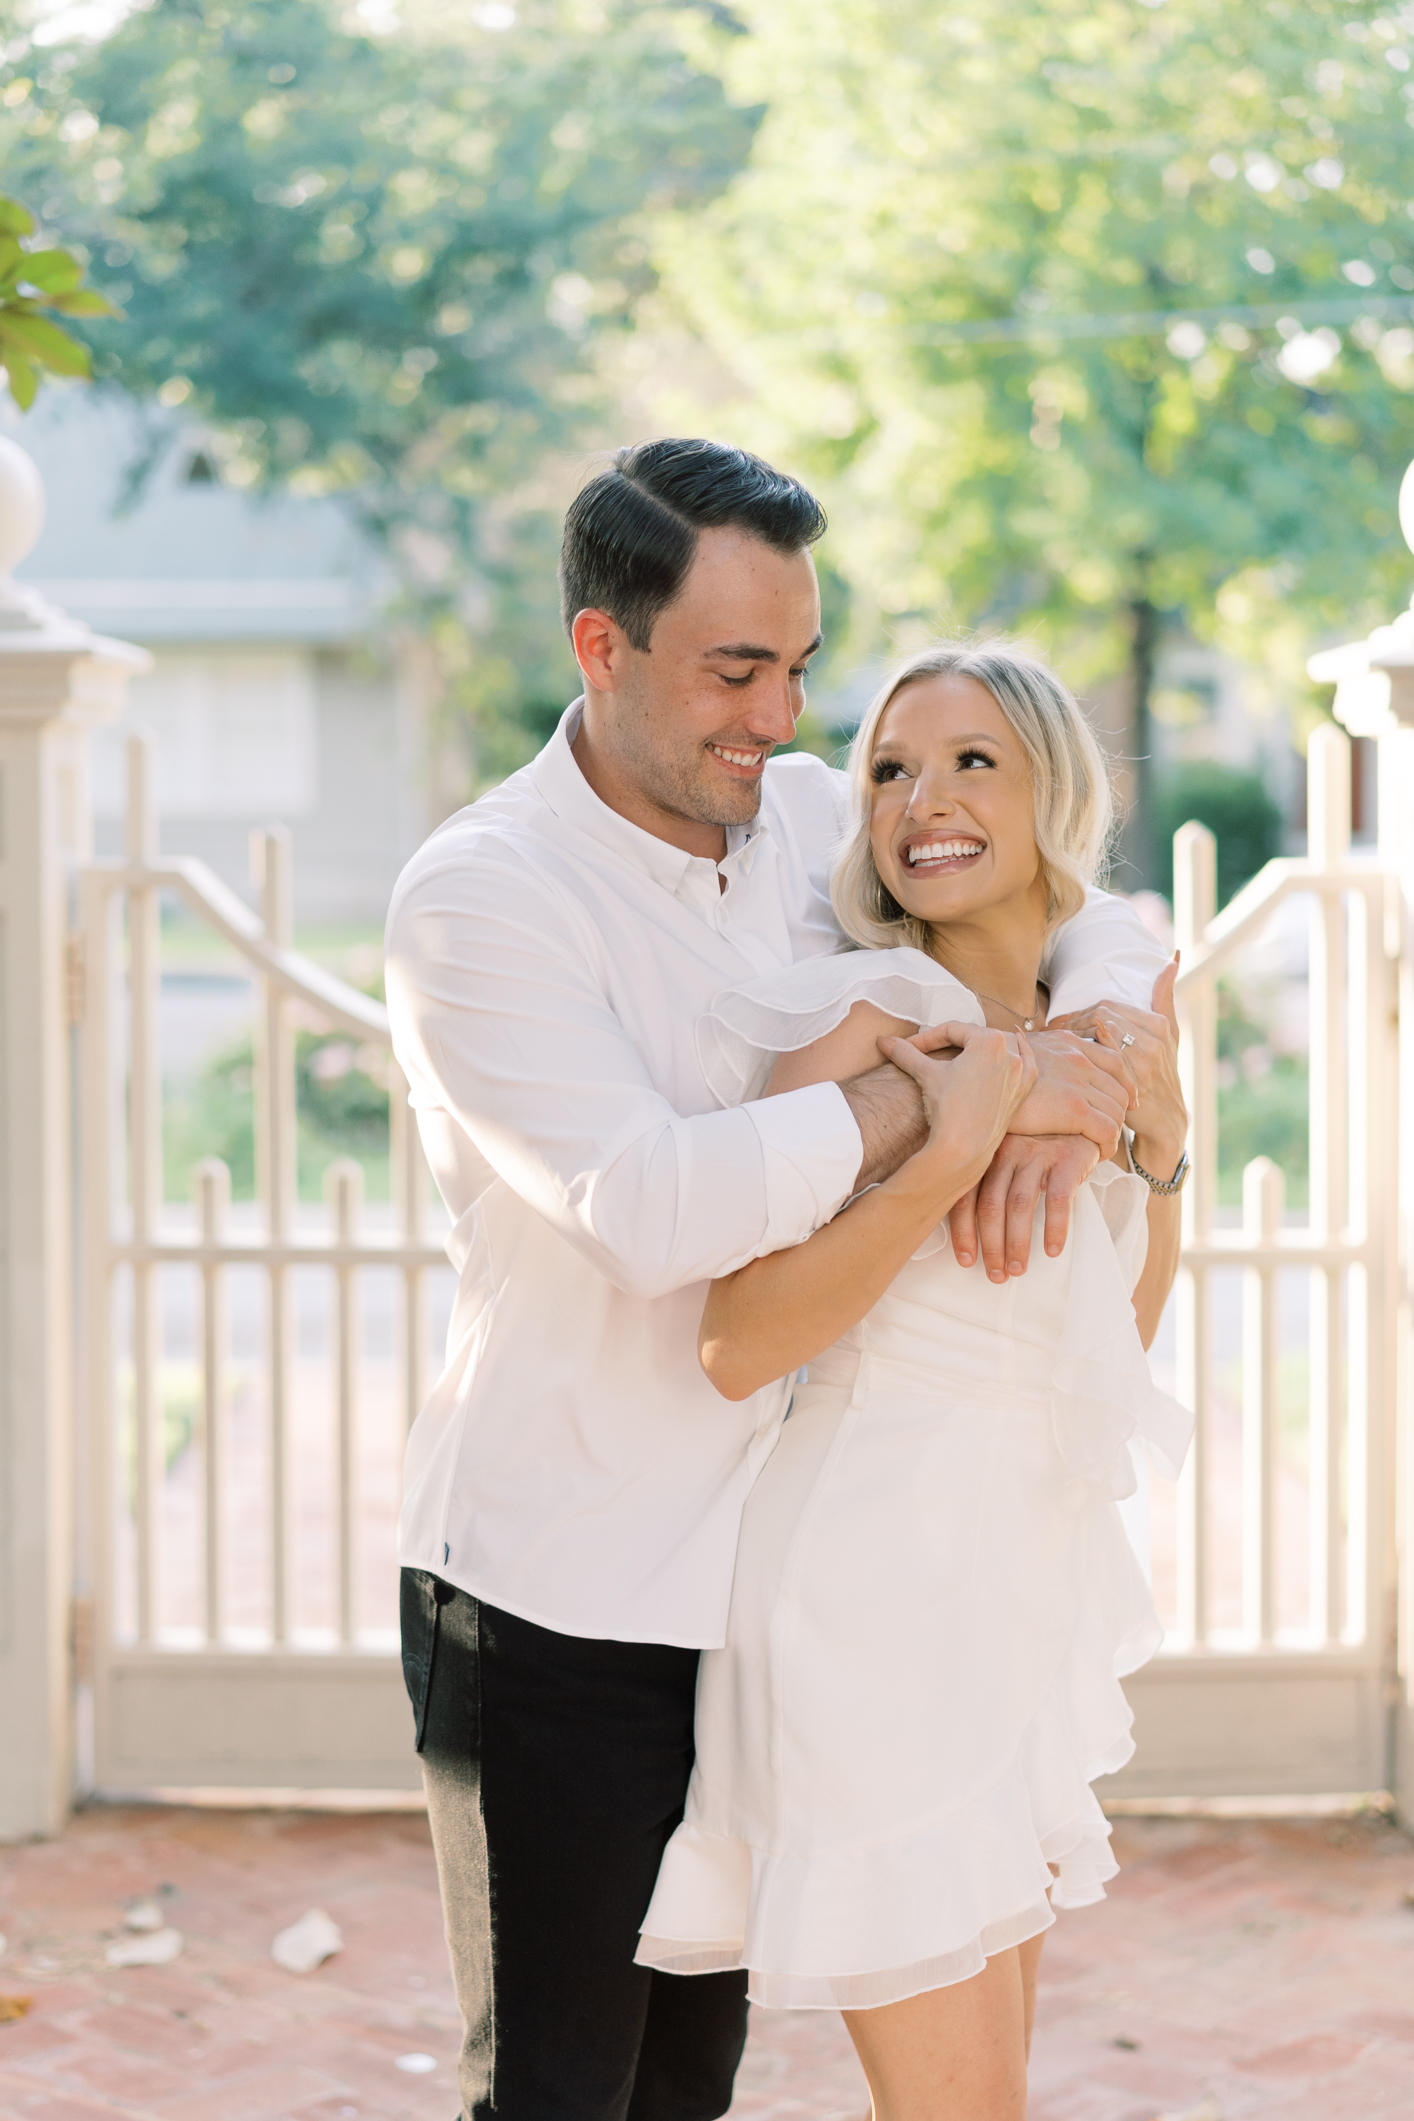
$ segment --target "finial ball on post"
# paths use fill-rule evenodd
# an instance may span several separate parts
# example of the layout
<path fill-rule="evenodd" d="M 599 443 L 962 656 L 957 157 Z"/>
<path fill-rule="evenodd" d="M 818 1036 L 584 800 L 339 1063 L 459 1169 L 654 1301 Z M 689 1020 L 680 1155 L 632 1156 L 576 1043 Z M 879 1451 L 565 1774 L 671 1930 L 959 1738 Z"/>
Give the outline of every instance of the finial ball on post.
<path fill-rule="evenodd" d="M 1405 471 L 1401 484 L 1398 499 L 1398 512 L 1401 531 L 1407 545 L 1414 551 L 1414 462 Z"/>
<path fill-rule="evenodd" d="M 0 579 L 7 579 L 37 544 L 43 526 L 45 509 L 43 486 L 37 466 L 25 450 L 7 437 L 0 436 Z"/>

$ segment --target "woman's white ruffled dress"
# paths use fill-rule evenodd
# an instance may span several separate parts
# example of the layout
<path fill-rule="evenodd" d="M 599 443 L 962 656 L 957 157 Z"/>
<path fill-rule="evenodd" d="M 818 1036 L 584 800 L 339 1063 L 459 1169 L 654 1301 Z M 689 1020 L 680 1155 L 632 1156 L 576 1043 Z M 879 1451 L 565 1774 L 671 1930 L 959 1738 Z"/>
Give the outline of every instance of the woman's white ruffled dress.
<path fill-rule="evenodd" d="M 1058 1907 L 1091 1903 L 1115 1871 L 1107 1824 L 1089 1784 L 1131 1757 L 1131 1715 L 1118 1680 L 1153 1655 L 1161 1629 L 1116 1507 L 1135 1482 L 1128 1440 L 1139 1430 L 1170 1475 L 1185 1452 L 1190 1416 L 1154 1389 L 1129 1300 L 1146 1250 L 1145 1185 L 1108 1164 L 1080 1191 L 1064 1255 L 1046 1260 L 1038 1232 L 1027 1275 L 1001 1286 L 957 1265 L 941 1227 L 863 1322 L 810 1365 L 744 1514 L 726 1645 L 702 1657 L 692 1787 L 643 1925 L 638 1962 L 685 1974 L 747 1967 L 752 1999 L 773 2007 L 869 2008 L 972 1976 L 991 1955 L 1044 1930 Z M 861 997 L 920 1024 L 981 1016 L 974 997 L 918 951 L 900 950 L 815 960 L 721 997 L 700 1033 L 710 1081 L 724 1104 L 760 1092 L 773 1057 L 822 1035 Z"/>

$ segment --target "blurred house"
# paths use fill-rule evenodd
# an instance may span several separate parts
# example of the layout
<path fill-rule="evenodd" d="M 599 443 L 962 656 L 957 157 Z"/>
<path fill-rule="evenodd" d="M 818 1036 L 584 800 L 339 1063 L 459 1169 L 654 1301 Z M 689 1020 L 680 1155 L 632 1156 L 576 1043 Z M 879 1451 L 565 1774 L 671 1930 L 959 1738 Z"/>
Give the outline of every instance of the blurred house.
<path fill-rule="evenodd" d="M 1292 721 L 1285 704 L 1275 694 L 1263 675 L 1176 627 L 1165 632 L 1157 652 L 1151 718 L 1155 778 L 1160 781 L 1191 764 L 1210 762 L 1259 776 L 1286 822 L 1289 852 L 1304 851 L 1306 779 L 1305 761 L 1294 744 Z"/>
<path fill-rule="evenodd" d="M 123 725 L 98 733 L 94 763 L 99 853 L 121 849 L 124 728 L 143 724 L 154 732 L 162 852 L 200 856 L 243 896 L 250 896 L 248 841 L 253 828 L 280 821 L 293 831 L 297 921 L 304 926 L 381 925 L 396 872 L 443 811 L 432 798 L 428 715 L 431 687 L 425 652 L 386 616 L 396 587 L 385 558 L 336 501 L 253 494 L 221 481 L 218 459 L 200 430 L 92 389 L 50 387 L 24 419 L 8 408 L 2 427 L 36 459 L 48 494 L 46 527 L 21 576 L 72 615 L 151 650 L 154 669 L 133 683 Z M 156 440 L 156 466 L 130 495 L 129 472 Z"/>

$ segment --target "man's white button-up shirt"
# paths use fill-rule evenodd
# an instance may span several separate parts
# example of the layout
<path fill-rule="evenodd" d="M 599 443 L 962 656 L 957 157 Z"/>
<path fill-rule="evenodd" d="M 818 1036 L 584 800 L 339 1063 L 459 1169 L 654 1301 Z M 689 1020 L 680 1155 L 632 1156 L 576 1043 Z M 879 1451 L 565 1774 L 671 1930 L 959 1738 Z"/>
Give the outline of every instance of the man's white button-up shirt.
<path fill-rule="evenodd" d="M 843 945 L 828 902 L 828 872 L 845 821 L 846 782 L 814 758 L 789 755 L 768 765 L 758 821 L 730 832 L 723 863 L 692 857 L 643 832 L 598 800 L 574 761 L 577 702 L 537 760 L 438 829 L 403 870 L 388 916 L 385 978 L 395 1042 L 433 1174 L 454 1221 L 447 1248 L 459 1278 L 444 1369 L 408 1440 L 399 1558 L 516 1615 L 574 1635 L 703 1647 L 723 1640 L 741 1506 L 785 1412 L 788 1380 L 732 1405 L 707 1384 L 696 1359 L 697 1328 L 709 1279 L 811 1233 L 849 1197 L 862 1159 L 861 1137 L 841 1091 L 828 1084 L 725 1111 L 715 1109 L 698 1061 L 694 1026 L 722 989 Z M 1130 911 L 1110 899 L 1069 926 L 1074 967 L 1105 959 L 1099 992 L 1148 1001 L 1112 969 L 1135 948 L 1152 982 L 1154 951 Z"/>

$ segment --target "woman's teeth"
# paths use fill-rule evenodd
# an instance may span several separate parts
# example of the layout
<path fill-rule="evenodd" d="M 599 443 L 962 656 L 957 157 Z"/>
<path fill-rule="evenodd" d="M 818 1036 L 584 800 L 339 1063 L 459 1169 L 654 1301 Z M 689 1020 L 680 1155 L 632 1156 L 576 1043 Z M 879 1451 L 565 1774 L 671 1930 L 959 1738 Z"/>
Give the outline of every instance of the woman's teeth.
<path fill-rule="evenodd" d="M 981 843 L 962 840 L 948 840 L 911 846 L 907 852 L 907 860 L 911 866 L 921 862 L 957 859 L 979 854 L 984 850 Z"/>

